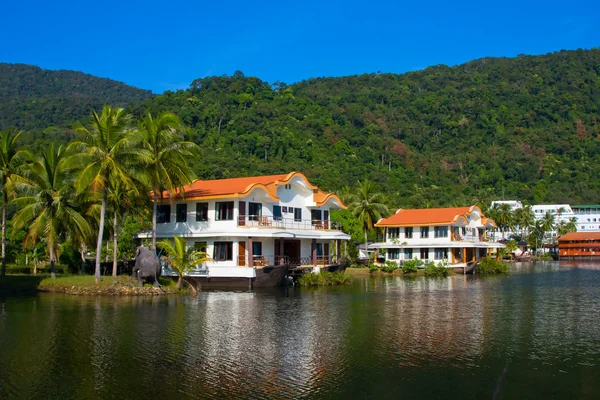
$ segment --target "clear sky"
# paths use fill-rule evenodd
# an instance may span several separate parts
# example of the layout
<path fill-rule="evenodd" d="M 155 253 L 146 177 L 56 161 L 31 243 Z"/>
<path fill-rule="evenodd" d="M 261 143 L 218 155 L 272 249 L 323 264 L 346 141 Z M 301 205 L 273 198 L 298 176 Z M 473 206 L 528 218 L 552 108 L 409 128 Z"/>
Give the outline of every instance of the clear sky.
<path fill-rule="evenodd" d="M 193 79 L 213 75 L 231 74 L 238 69 L 272 83 L 276 81 L 291 83 L 312 77 L 349 75 L 380 71 L 400 73 L 438 64 L 454 65 L 485 56 L 515 56 L 519 54 L 541 54 L 563 49 L 600 47 L 600 0 L 540 1 L 412 1 L 319 1 L 307 0 L 285 1 L 177 1 L 131 0 L 91 2 L 82 0 L 56 1 L 7 0 L 0 8 L 0 62 L 33 64 L 50 69 L 71 69 L 113 79 L 156 92 L 187 87 Z"/>

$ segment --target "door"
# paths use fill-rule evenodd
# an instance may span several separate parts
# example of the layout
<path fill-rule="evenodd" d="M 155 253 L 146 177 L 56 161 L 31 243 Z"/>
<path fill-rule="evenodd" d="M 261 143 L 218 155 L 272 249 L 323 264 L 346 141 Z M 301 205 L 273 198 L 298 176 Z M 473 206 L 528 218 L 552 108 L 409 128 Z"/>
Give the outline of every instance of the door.
<path fill-rule="evenodd" d="M 246 224 L 246 202 L 244 201 L 239 201 L 239 209 L 238 226 L 245 226 Z"/>
<path fill-rule="evenodd" d="M 294 265 L 299 265 L 301 260 L 300 259 L 300 240 L 284 240 L 284 253 L 283 255 L 287 257 L 289 264 Z"/>
<path fill-rule="evenodd" d="M 238 266 L 246 266 L 246 242 L 244 241 L 240 241 L 239 243 L 238 262 Z"/>
<path fill-rule="evenodd" d="M 323 223 L 324 229 L 329 229 L 329 211 L 327 210 L 326 209 L 323 213 Z"/>

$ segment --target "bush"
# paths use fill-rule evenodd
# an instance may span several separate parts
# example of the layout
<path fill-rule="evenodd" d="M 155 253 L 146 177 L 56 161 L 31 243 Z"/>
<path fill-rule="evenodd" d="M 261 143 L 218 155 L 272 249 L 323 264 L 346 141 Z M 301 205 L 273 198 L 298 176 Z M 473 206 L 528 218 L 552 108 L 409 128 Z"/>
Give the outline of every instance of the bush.
<path fill-rule="evenodd" d="M 436 265 L 434 262 L 429 262 L 426 266 L 424 270 L 425 276 L 432 277 L 446 277 L 449 275 L 450 271 L 447 266 L 447 262 L 441 262 Z"/>
<path fill-rule="evenodd" d="M 487 274 L 506 273 L 508 269 L 506 264 L 496 259 L 489 257 L 481 259 L 477 266 L 477 271 L 481 274 Z"/>
<path fill-rule="evenodd" d="M 392 261 L 386 261 L 384 266 L 382 267 L 381 268 L 382 271 L 386 273 L 392 273 L 398 269 L 398 264 Z"/>
<path fill-rule="evenodd" d="M 372 273 L 379 271 L 379 270 L 378 266 L 374 264 L 370 264 L 369 267 L 369 272 Z"/>
<path fill-rule="evenodd" d="M 17 265 L 13 264 L 6 267 L 6 273 L 16 275 L 32 275 L 34 267 L 31 262 L 29 266 Z M 57 274 L 66 274 L 70 273 L 70 269 L 68 265 L 55 264 L 55 270 Z M 44 263 L 39 265 L 38 264 L 37 273 L 40 274 L 48 274 L 51 272 L 49 263 Z"/>
<path fill-rule="evenodd" d="M 403 262 L 402 266 L 402 270 L 404 274 L 412 273 L 416 273 L 418 269 L 418 267 L 423 265 L 423 260 L 414 259 Z"/>
<path fill-rule="evenodd" d="M 323 271 L 319 273 L 306 273 L 300 276 L 297 281 L 299 285 L 306 286 L 316 286 L 335 285 L 346 284 L 350 282 L 350 277 L 343 272 L 339 271 L 331 273 Z"/>

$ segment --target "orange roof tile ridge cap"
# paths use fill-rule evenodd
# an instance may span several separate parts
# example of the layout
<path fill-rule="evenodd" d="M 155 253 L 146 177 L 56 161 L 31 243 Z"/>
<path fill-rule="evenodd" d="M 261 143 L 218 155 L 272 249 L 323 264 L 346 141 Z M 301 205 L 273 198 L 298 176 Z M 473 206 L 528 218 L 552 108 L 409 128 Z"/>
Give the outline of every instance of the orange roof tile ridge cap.
<path fill-rule="evenodd" d="M 395 212 L 395 214 L 394 215 L 399 213 L 404 210 L 402 208 L 398 208 Z"/>

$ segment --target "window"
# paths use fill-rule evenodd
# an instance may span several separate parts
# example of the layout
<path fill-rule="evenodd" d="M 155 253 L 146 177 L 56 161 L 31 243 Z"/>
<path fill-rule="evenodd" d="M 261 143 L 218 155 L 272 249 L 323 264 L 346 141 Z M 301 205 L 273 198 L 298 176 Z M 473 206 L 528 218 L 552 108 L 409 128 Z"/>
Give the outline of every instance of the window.
<path fill-rule="evenodd" d="M 405 238 L 413 238 L 413 227 L 406 227 L 405 230 Z"/>
<path fill-rule="evenodd" d="M 413 249 L 404 249 L 404 259 L 407 260 L 412 260 L 413 258 Z"/>
<path fill-rule="evenodd" d="M 252 244 L 253 252 L 253 256 L 261 256 L 263 255 L 262 250 L 262 242 L 253 242 Z"/>
<path fill-rule="evenodd" d="M 219 221 L 222 220 L 233 220 L 233 214 L 234 202 L 216 202 L 215 215 L 215 220 Z"/>
<path fill-rule="evenodd" d="M 322 257 L 323 255 L 323 244 L 321 243 L 316 243 L 316 253 L 318 257 Z"/>
<path fill-rule="evenodd" d="M 311 210 L 311 217 L 312 225 L 315 225 L 315 221 L 321 221 L 322 219 L 322 215 L 321 210 Z"/>
<path fill-rule="evenodd" d="M 428 260 L 429 258 L 429 249 L 427 248 L 421 248 L 420 251 L 420 258 L 423 260 Z"/>
<path fill-rule="evenodd" d="M 208 203 L 196 203 L 196 220 L 197 222 L 202 221 L 208 221 Z"/>
<path fill-rule="evenodd" d="M 399 259 L 400 254 L 400 250 L 398 249 L 388 249 L 388 259 L 395 260 Z"/>
<path fill-rule="evenodd" d="M 216 261 L 230 261 L 233 259 L 232 256 L 233 242 L 214 242 L 213 255 L 213 259 Z"/>
<path fill-rule="evenodd" d="M 437 238 L 443 238 L 448 237 L 448 227 L 446 226 L 436 226 L 434 229 L 434 237 Z"/>
<path fill-rule="evenodd" d="M 435 248 L 435 252 L 434 250 L 435 255 L 434 256 L 436 260 L 440 260 L 448 258 L 447 257 L 447 249 L 445 248 Z"/>
<path fill-rule="evenodd" d="M 273 217 L 275 221 L 280 221 L 282 218 L 282 210 L 281 206 L 277 205 L 274 205 L 273 208 Z"/>
<path fill-rule="evenodd" d="M 300 208 L 294 208 L 294 221 L 301 221 L 302 219 L 302 209 Z"/>
<path fill-rule="evenodd" d="M 291 190 L 291 184 L 285 184 L 284 186 L 286 190 Z"/>
<path fill-rule="evenodd" d="M 256 203 L 250 202 L 249 205 L 249 220 L 258 221 L 258 217 L 262 215 L 262 204 L 260 203 Z"/>
<path fill-rule="evenodd" d="M 171 207 L 170 205 L 158 205 L 157 208 L 157 223 L 170 223 L 170 219 Z"/>
<path fill-rule="evenodd" d="M 186 222 L 187 220 L 187 204 L 177 204 L 176 207 L 176 222 Z"/>
<path fill-rule="evenodd" d="M 388 228 L 388 238 L 391 239 L 395 239 L 399 237 L 399 228 Z"/>
<path fill-rule="evenodd" d="M 421 227 L 420 232 L 420 237 L 423 238 L 428 238 L 429 236 L 429 227 Z"/>

